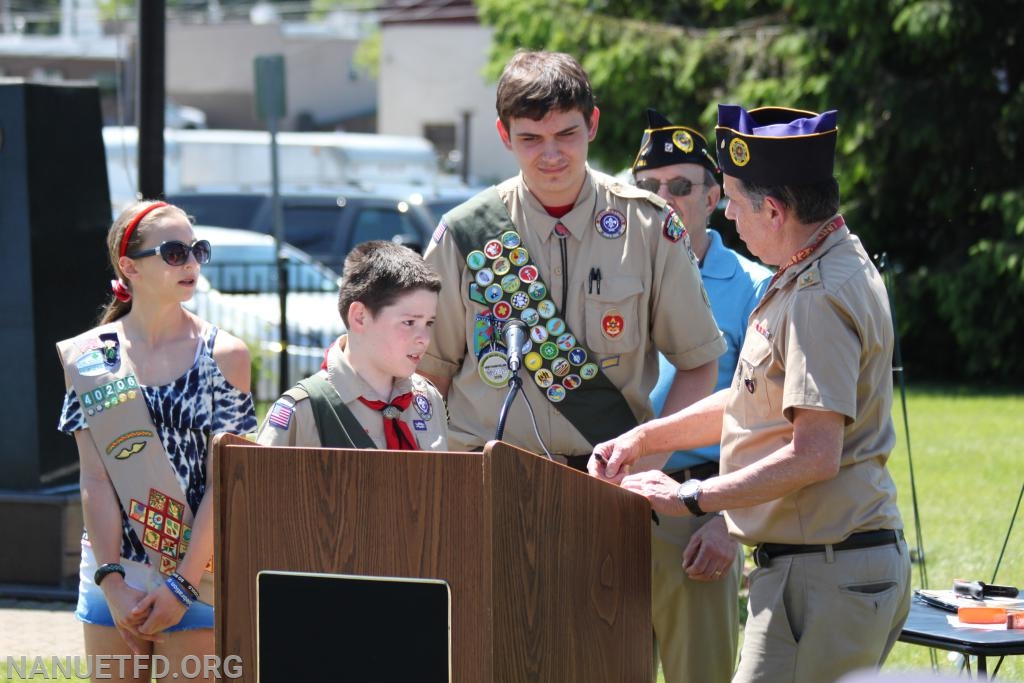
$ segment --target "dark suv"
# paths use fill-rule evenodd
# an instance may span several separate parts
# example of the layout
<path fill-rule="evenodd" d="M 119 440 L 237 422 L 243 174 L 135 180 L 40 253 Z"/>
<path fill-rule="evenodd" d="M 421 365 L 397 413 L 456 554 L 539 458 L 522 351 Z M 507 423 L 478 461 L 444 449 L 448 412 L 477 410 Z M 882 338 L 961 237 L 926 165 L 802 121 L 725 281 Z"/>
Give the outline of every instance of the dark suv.
<path fill-rule="evenodd" d="M 347 191 L 334 194 L 281 194 L 281 205 L 285 241 L 304 251 L 322 263 L 340 273 L 346 255 L 355 244 L 370 240 L 388 240 L 404 244 L 422 253 L 436 226 L 428 210 L 401 197 Z M 166 200 L 186 210 L 198 224 L 247 229 L 273 235 L 273 209 L 270 195 L 261 193 L 197 193 L 170 194 Z"/>

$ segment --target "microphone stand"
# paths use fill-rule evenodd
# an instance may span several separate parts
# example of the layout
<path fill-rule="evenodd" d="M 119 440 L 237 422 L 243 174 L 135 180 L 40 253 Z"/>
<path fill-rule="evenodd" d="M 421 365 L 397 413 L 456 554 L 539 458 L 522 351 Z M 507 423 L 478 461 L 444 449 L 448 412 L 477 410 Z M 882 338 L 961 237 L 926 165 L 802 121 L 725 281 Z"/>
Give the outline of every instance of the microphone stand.
<path fill-rule="evenodd" d="M 508 381 L 509 390 L 500 410 L 494 439 L 501 441 L 503 434 L 505 425 L 510 407 L 513 402 L 516 395 L 521 388 L 522 382 L 517 368 Z"/>

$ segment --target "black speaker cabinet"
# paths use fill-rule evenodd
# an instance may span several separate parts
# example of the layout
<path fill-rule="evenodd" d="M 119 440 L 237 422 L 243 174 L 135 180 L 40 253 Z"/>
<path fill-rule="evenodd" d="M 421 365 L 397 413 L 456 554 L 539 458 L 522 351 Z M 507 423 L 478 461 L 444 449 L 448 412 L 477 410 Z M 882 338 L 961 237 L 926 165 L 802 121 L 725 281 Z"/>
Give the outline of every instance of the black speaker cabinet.
<path fill-rule="evenodd" d="M 0 78 L 0 270 L 6 279 L 0 290 L 0 364 L 4 402 L 0 416 L 0 489 L 29 490 L 76 479 L 77 456 L 73 439 L 55 431 L 64 392 L 64 382 L 54 343 L 92 326 L 109 293 L 110 274 L 104 238 L 112 219 L 104 154 L 99 90 L 94 83 L 41 84 Z"/>

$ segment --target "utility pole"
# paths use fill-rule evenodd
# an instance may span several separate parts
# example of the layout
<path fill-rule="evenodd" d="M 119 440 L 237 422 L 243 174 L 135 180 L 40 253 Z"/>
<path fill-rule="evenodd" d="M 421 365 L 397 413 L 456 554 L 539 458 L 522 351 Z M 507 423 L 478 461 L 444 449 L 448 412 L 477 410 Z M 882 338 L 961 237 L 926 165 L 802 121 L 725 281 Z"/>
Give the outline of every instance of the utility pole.
<path fill-rule="evenodd" d="M 137 82 L 138 172 L 138 190 L 142 197 L 148 199 L 162 198 L 164 194 L 164 143 L 166 38 L 166 0 L 138 0 L 139 29 Z"/>

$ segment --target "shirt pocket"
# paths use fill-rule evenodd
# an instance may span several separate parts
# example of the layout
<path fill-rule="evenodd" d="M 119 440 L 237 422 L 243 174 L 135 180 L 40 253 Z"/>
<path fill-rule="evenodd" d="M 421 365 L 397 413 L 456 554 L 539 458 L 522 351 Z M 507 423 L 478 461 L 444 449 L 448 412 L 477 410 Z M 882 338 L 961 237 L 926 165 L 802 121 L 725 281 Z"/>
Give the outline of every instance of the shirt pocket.
<path fill-rule="evenodd" d="M 585 297 L 585 314 L 586 342 L 591 351 L 598 354 L 614 354 L 632 351 L 638 347 L 641 340 L 639 308 L 644 285 L 640 278 L 625 276 L 604 277 L 600 282 L 600 291 L 588 292 Z"/>
<path fill-rule="evenodd" d="M 739 356 L 739 360 L 734 378 L 734 388 L 743 398 L 744 411 L 748 416 L 764 417 L 773 410 L 772 399 L 768 384 L 768 377 L 772 356 L 772 344 L 759 333 L 752 330 L 747 335 Z"/>

